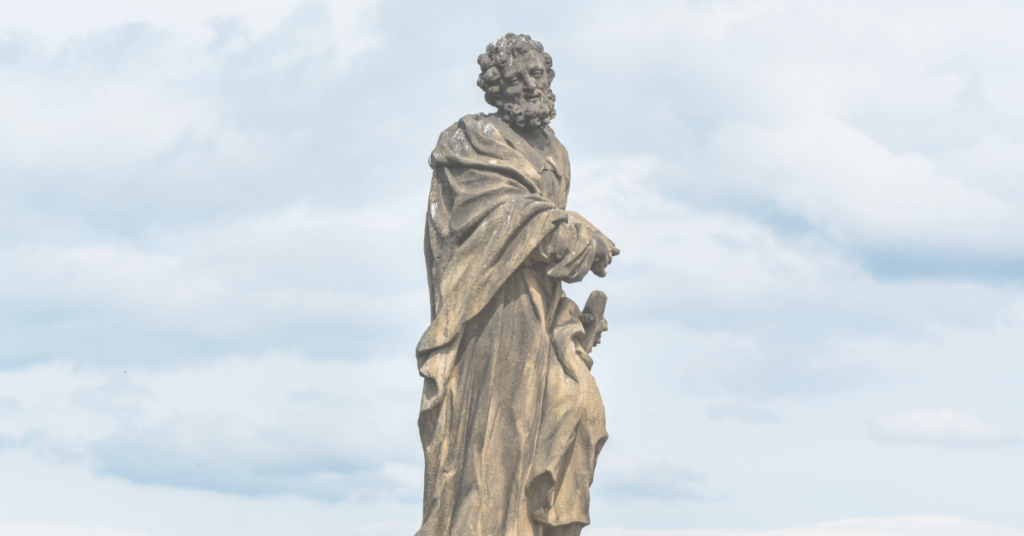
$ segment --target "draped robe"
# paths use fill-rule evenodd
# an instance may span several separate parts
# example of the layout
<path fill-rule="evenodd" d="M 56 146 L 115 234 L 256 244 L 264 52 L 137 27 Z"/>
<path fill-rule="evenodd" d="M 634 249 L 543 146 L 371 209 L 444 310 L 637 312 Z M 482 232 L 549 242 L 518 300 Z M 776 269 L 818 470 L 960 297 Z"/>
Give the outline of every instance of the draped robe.
<path fill-rule="evenodd" d="M 575 342 L 583 333 L 578 307 L 562 293 L 562 282 L 580 281 L 590 268 L 596 252 L 595 228 L 579 215 L 565 210 L 570 178 L 567 152 L 547 126 L 542 133 L 546 144 L 537 150 L 495 115 L 468 115 L 442 133 L 429 161 L 433 171 L 426 222 L 425 247 L 432 321 L 416 347 L 419 371 L 424 380 L 419 426 L 425 459 L 423 524 L 416 536 L 573 536 L 589 523 L 589 492 L 597 456 L 607 437 L 603 404 L 590 370 L 593 361 Z"/>

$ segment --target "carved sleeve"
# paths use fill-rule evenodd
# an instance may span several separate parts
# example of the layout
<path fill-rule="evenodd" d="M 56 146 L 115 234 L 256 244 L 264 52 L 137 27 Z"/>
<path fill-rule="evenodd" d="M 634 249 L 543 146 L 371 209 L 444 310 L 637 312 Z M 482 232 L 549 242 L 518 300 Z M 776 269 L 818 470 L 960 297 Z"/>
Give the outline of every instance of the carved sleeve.
<path fill-rule="evenodd" d="M 577 282 L 583 279 L 592 266 L 597 248 L 595 233 L 591 226 L 583 223 L 569 221 L 558 224 L 555 229 L 546 236 L 531 254 L 531 259 L 549 264 L 547 271 L 548 276 L 568 282 Z"/>

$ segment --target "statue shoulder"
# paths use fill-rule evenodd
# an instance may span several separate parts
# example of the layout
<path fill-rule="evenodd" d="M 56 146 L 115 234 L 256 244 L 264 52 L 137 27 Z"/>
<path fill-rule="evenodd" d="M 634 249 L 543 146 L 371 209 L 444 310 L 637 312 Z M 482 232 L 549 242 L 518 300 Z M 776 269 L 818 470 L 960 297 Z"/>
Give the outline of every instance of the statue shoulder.
<path fill-rule="evenodd" d="M 560 141 L 554 131 L 549 124 L 544 127 L 545 132 L 550 140 L 551 140 L 552 146 L 556 148 L 559 152 L 563 153 L 567 153 L 565 148 Z"/>
<path fill-rule="evenodd" d="M 493 114 L 478 113 L 466 115 L 446 129 L 439 136 L 437 145 L 432 153 L 428 163 L 433 169 L 439 166 L 466 165 L 470 160 L 482 158 L 485 154 L 489 159 L 502 158 L 502 146 L 507 146 L 500 132 L 500 127 L 495 123 L 502 121 Z M 505 152 L 510 150 L 504 147 Z"/>
<path fill-rule="evenodd" d="M 475 138 L 483 136 L 493 137 L 498 131 L 501 119 L 494 114 L 475 113 L 477 114 L 469 114 L 464 116 L 444 130 L 439 137 L 439 142 L 447 139 L 454 140 L 463 139 L 467 136 Z"/>
<path fill-rule="evenodd" d="M 555 134 L 554 130 L 549 126 L 545 126 L 546 133 L 550 141 L 553 155 L 558 162 L 560 168 L 560 172 L 568 176 L 569 170 L 569 156 L 567 150 Z"/>

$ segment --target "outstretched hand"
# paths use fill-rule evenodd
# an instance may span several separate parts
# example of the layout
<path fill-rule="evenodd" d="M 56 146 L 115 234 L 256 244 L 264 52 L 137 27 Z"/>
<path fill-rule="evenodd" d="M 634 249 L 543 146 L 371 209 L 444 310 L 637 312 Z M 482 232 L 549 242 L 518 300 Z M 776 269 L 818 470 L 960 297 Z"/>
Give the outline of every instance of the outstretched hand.
<path fill-rule="evenodd" d="M 594 235 L 594 239 L 596 243 L 596 251 L 591 270 L 594 274 L 600 277 L 606 277 L 606 267 L 611 264 L 613 257 L 619 255 L 620 251 L 609 238 L 599 231 L 595 231 Z"/>

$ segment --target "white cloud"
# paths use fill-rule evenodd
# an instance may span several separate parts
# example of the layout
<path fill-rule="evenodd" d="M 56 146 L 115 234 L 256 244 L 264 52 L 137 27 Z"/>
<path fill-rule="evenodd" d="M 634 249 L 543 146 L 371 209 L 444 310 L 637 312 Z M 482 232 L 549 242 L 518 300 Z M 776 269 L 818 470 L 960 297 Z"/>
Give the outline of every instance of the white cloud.
<path fill-rule="evenodd" d="M 64 525 L 50 524 L 7 523 L 0 521 L 0 536 L 149 536 L 148 533 L 122 530 L 114 528 L 96 527 L 77 527 Z"/>
<path fill-rule="evenodd" d="M 414 360 L 375 358 L 367 361 L 311 361 L 284 354 L 257 360 L 218 361 L 213 365 L 166 371 L 109 370 L 102 374 L 52 366 L 0 373 L 0 392 L 10 393 L 11 416 L 0 422 L 0 433 L 9 437 L 7 448 L 39 446 L 41 450 L 90 459 L 99 472 L 141 483 L 219 490 L 246 495 L 295 494 L 330 500 L 378 500 L 382 495 L 407 500 L 418 495 L 421 485 L 415 419 L 419 387 Z"/>
<path fill-rule="evenodd" d="M 5 476 L 0 482 L 0 504 L 4 505 L 1 522 L 18 527 L 40 525 L 57 525 L 77 536 L 73 530 L 94 527 L 107 527 L 153 535 L 212 536 L 240 535 L 279 536 L 283 534 L 320 535 L 373 524 L 385 520 L 392 521 L 392 527 L 414 524 L 420 517 L 420 505 L 409 502 L 380 501 L 372 502 L 331 502 L 294 496 L 271 496 L 253 497 L 163 486 L 142 486 L 120 479 L 96 475 L 84 463 L 53 462 L 25 450 L 14 449 L 0 452 L 0 471 Z M 410 534 L 415 528 L 398 533 Z"/>
<path fill-rule="evenodd" d="M 103 437 L 113 429 L 105 415 L 94 413 L 78 406 L 73 399 L 75 393 L 95 387 L 103 383 L 104 376 L 95 371 L 75 371 L 68 365 L 47 364 L 23 371 L 0 371 L 0 390 L 5 396 L 3 418 L 0 422 L 0 433 L 13 438 L 20 438 L 38 430 L 72 443 L 94 440 Z"/>
<path fill-rule="evenodd" d="M 595 479 L 594 493 L 620 500 L 653 499 L 668 502 L 679 500 L 686 501 L 723 501 L 721 492 L 714 490 L 705 482 L 706 476 L 697 472 L 682 467 L 670 460 L 656 460 L 645 457 L 641 460 L 618 460 L 617 464 L 604 466 L 601 476 Z"/>
<path fill-rule="evenodd" d="M 957 447 L 996 447 L 1012 443 L 1015 439 L 1012 434 L 989 425 L 967 412 L 944 409 L 932 411 L 922 410 L 880 417 L 869 422 L 867 428 L 869 435 L 880 442 L 907 443 L 921 443 Z"/>
<path fill-rule="evenodd" d="M 838 242 L 887 249 L 914 247 L 932 250 L 956 250 L 965 254 L 995 255 L 1007 249 L 1024 255 L 1024 208 L 1018 203 L 995 196 L 955 178 L 943 175 L 927 157 L 915 154 L 895 155 L 862 132 L 832 118 L 811 119 L 797 125 L 770 130 L 752 125 L 727 125 L 713 135 L 712 149 L 723 165 L 716 170 L 739 181 L 734 187 L 749 194 L 755 192 L 773 201 L 781 208 L 800 216 L 832 236 Z"/>
<path fill-rule="evenodd" d="M 1017 536 L 1024 535 L 1024 531 L 1000 526 L 970 521 L 950 516 L 922 516 L 892 517 L 854 519 L 820 524 L 811 526 L 769 530 L 691 530 L 647 531 L 631 529 L 599 528 L 592 528 L 587 531 L 594 536 L 941 536 Z"/>
<path fill-rule="evenodd" d="M 142 430 L 124 430 L 91 446 L 93 463 L 98 473 L 123 478 L 138 484 L 174 486 L 256 496 L 275 494 L 296 495 L 331 501 L 373 502 L 388 499 L 414 501 L 420 498 L 422 474 L 416 459 L 407 455 L 415 449 L 400 447 L 391 442 L 373 419 L 378 413 L 354 414 L 351 405 L 340 407 L 294 409 L 284 411 L 280 422 L 267 426 L 257 426 L 236 415 L 174 417 Z M 393 434 L 401 439 L 412 440 L 414 436 L 410 434 Z"/>
<path fill-rule="evenodd" d="M 772 407 L 765 405 L 736 400 L 723 403 L 712 404 L 707 407 L 707 416 L 712 419 L 719 420 L 729 418 L 733 418 L 753 424 L 770 423 L 780 421 L 780 416 Z"/>
<path fill-rule="evenodd" d="M 973 325 L 991 322 L 1016 306 L 1017 295 L 969 281 L 945 280 L 885 281 L 873 277 L 860 260 L 812 236 L 777 233 L 770 225 L 744 214 L 709 208 L 678 200 L 659 190 L 656 178 L 664 169 L 660 160 L 648 157 L 584 160 L 575 167 L 582 178 L 569 207 L 587 215 L 620 245 L 623 252 L 609 269 L 616 277 L 585 281 L 584 286 L 612 289 L 632 314 L 662 319 L 666 316 L 695 325 L 720 325 L 717 320 L 726 317 L 733 327 L 748 321 L 799 337 L 804 343 L 844 332 L 880 329 L 902 330 L 911 325 Z M 786 323 L 774 322 L 784 316 Z"/>
<path fill-rule="evenodd" d="M 723 98 L 733 100 L 743 111 L 776 118 L 835 113 L 841 116 L 884 111 L 900 114 L 939 113 L 950 106 L 973 75 L 981 72 L 994 86 L 1005 87 L 999 94 L 1019 105 L 1021 92 L 1014 93 L 1008 79 L 1017 80 L 1021 58 L 1011 52 L 1024 42 L 1008 19 L 1021 14 L 1021 6 L 1009 1 L 987 1 L 983 10 L 949 3 L 939 7 L 924 1 L 906 2 L 895 8 L 880 1 L 816 4 L 795 0 L 757 0 L 710 4 L 657 1 L 628 6 L 608 2 L 588 12 L 589 22 L 579 28 L 580 35 L 574 36 L 584 53 L 632 60 L 647 72 L 637 74 L 665 76 L 669 65 L 681 74 L 695 69 L 708 80 L 688 79 L 677 89 L 686 93 L 710 81 L 721 87 L 718 95 L 707 94 L 700 104 L 720 105 Z M 957 57 L 970 51 L 971 59 Z"/>
<path fill-rule="evenodd" d="M 0 320 L 0 326 L 9 326 L 0 336 L 15 351 L 0 358 L 19 363 L 18 356 L 40 353 L 80 354 L 84 337 L 98 343 L 91 358 L 106 362 L 139 362 L 155 352 L 170 361 L 197 359 L 196 345 L 219 344 L 244 334 L 245 345 L 232 344 L 229 352 L 301 348 L 319 355 L 347 354 L 356 358 L 385 348 L 353 344 L 354 335 L 382 329 L 383 324 L 403 318 L 399 328 L 415 334 L 430 312 L 413 263 L 419 263 L 418 238 L 407 230 L 418 227 L 419 211 L 372 207 L 349 211 L 293 206 L 274 213 L 161 235 L 150 242 L 149 251 L 126 244 L 99 244 L 66 248 L 58 245 L 23 246 L 0 250 L 0 298 L 20 312 Z M 127 343 L 137 340 L 140 332 L 167 340 L 159 350 Z M 65 333 L 62 337 L 37 337 L 42 329 Z M 330 326 L 331 330 L 317 331 L 314 326 Z M 395 247 L 379 248 L 385 242 Z"/>
<path fill-rule="evenodd" d="M 37 2 L 6 5 L 3 26 L 5 30 L 36 35 L 52 48 L 76 37 L 103 31 L 113 27 L 136 22 L 155 23 L 178 35 L 193 37 L 206 37 L 206 26 L 213 17 L 238 18 L 258 36 L 268 33 L 305 1 L 301 0 L 263 0 L 253 1 L 231 0 L 160 2 L 136 2 L 129 0 L 99 0 L 88 5 L 60 0 L 41 0 Z M 352 20 L 365 15 L 367 10 L 374 4 L 373 0 L 327 0 L 315 3 L 327 6 L 338 27 L 335 37 L 341 45 L 357 49 L 373 42 L 359 23 Z"/>
<path fill-rule="evenodd" d="M 16 224 L 36 234 L 62 224 L 79 229 L 75 241 L 94 241 L 100 236 L 137 234 L 168 223 L 175 227 L 199 224 L 201 219 L 264 209 L 284 199 L 319 198 L 308 189 L 311 185 L 337 192 L 347 186 L 346 174 L 326 168 L 358 171 L 360 166 L 338 159 L 352 143 L 339 143 L 339 125 L 320 111 L 333 106 L 351 59 L 368 49 L 375 33 L 370 3 L 338 2 L 330 5 L 314 2 L 293 6 L 266 32 L 253 35 L 243 25 L 222 21 L 194 41 L 178 39 L 181 33 L 147 21 L 103 28 L 67 40 L 55 51 L 43 50 L 30 39 L 15 34 L 4 36 L 12 52 L 0 61 L 0 113 L 9 119 L 0 126 L 0 185 L 5 189 L 4 235 Z M 331 154 L 314 153 L 310 145 L 331 145 Z M 351 117 L 356 111 L 341 109 L 333 119 Z M 343 179 L 325 183 L 316 179 L 324 174 Z"/>
<path fill-rule="evenodd" d="M 608 82 L 616 86 L 600 95 L 644 87 L 643 107 L 623 98 L 622 105 L 588 102 L 607 110 L 601 117 L 627 125 L 626 132 L 656 131 L 670 134 L 638 150 L 659 151 L 665 160 L 660 181 L 680 197 L 731 212 L 776 213 L 804 224 L 806 232 L 819 233 L 855 256 L 871 257 L 866 264 L 889 266 L 873 257 L 881 256 L 910 267 L 909 273 L 929 272 L 928 265 L 964 263 L 960 272 L 983 272 L 986 264 L 1003 266 L 992 270 L 1010 273 L 1024 264 L 1024 199 L 1018 190 L 1020 129 L 1020 117 L 992 110 L 992 101 L 1001 110 L 1024 104 L 1024 92 L 1014 91 L 1021 60 L 1006 52 L 1024 45 L 997 12 L 1003 8 L 1020 14 L 1020 6 L 993 1 L 986 10 L 910 2 L 893 9 L 879 2 L 815 5 L 794 0 L 714 4 L 655 2 L 629 7 L 606 5 L 591 11 L 592 22 L 582 28 L 577 52 L 597 64 L 609 57 L 628 73 Z M 671 96 L 653 88 L 672 87 Z"/>
<path fill-rule="evenodd" d="M 3 150 L 0 159 L 5 165 L 37 172 L 55 168 L 62 170 L 76 169 L 80 173 L 111 173 L 156 155 L 183 137 L 190 129 L 202 131 L 205 122 L 213 113 L 207 101 L 182 99 L 153 68 L 140 65 L 127 75 L 102 76 L 100 72 L 69 76 L 58 68 L 49 73 L 35 72 L 25 77 L 9 66 L 3 73 L 7 81 L 0 93 L 0 113 L 9 118 L 0 129 Z M 111 46 L 144 47 L 138 54 L 140 62 L 160 62 L 162 54 L 145 55 L 146 50 L 163 46 L 164 37 L 153 27 L 139 26 L 116 31 L 122 39 L 112 39 Z M 82 69 L 91 70 L 88 65 L 73 65 L 69 70 Z M 154 43 L 139 43 L 148 40 Z"/>
<path fill-rule="evenodd" d="M 414 533 L 420 528 L 419 524 L 398 522 L 391 521 L 371 524 L 334 531 L 317 535 L 320 536 L 404 536 L 411 533 Z"/>
<path fill-rule="evenodd" d="M 1024 183 L 1018 179 L 1024 172 L 1024 141 L 999 133 L 993 133 L 983 137 L 970 146 L 937 156 L 936 160 L 940 162 L 956 176 L 973 178 L 977 184 L 992 194 L 1001 198 L 1019 202 L 1024 199 Z"/>

